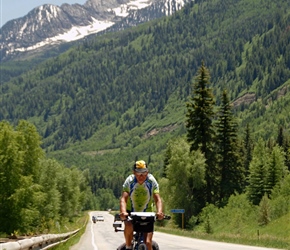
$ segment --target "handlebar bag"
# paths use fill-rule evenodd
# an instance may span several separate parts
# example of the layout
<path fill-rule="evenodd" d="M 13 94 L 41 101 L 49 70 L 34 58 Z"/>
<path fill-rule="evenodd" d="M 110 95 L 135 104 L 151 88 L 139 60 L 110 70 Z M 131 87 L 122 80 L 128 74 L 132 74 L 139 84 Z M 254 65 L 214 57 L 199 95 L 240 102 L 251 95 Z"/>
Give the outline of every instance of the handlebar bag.
<path fill-rule="evenodd" d="M 147 212 L 132 212 L 130 216 L 131 216 L 134 230 L 136 232 L 145 232 L 145 233 L 154 231 L 155 213 Z"/>

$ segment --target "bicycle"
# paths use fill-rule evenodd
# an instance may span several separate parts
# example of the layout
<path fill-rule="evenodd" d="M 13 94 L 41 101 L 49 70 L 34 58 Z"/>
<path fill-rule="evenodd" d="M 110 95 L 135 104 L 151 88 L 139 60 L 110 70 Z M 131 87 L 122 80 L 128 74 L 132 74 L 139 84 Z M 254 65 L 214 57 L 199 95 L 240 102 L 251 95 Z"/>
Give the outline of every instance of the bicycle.
<path fill-rule="evenodd" d="M 146 241 L 145 243 L 144 234 L 145 233 L 154 231 L 154 224 L 157 218 L 156 214 L 153 212 L 130 212 L 132 213 L 128 216 L 127 221 L 132 221 L 133 227 L 134 233 L 133 231 L 132 250 L 147 250 Z M 120 218 L 119 214 L 117 214 L 114 221 L 113 226 L 115 228 L 115 232 L 123 231 L 125 230 L 121 229 L 122 225 L 122 221 Z M 152 246 L 153 250 L 159 250 L 159 246 L 156 241 L 152 240 Z M 125 250 L 126 248 L 126 244 L 124 243 L 117 248 L 117 250 Z M 164 219 L 168 220 L 172 218 L 171 217 L 165 214 Z"/>

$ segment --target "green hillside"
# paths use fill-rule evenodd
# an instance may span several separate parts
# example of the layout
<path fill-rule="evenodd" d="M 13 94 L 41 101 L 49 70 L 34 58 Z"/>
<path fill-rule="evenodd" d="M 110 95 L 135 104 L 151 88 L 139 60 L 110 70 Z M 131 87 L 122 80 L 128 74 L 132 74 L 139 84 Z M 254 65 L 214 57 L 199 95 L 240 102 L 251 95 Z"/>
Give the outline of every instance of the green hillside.
<path fill-rule="evenodd" d="M 160 150 L 164 149 L 166 141 L 174 134 L 184 132 L 183 124 L 185 113 L 185 103 L 190 93 L 192 81 L 203 59 L 209 69 L 214 92 L 218 103 L 221 90 L 227 89 L 232 100 L 240 101 L 235 109 L 242 128 L 248 122 L 254 132 L 266 138 L 276 136 L 280 125 L 288 129 L 289 119 L 288 91 L 289 65 L 289 3 L 285 1 L 195 1 L 173 16 L 142 25 L 119 33 L 109 34 L 87 41 L 52 59 L 46 61 L 35 68 L 8 82 L 2 84 L 0 100 L 1 118 L 13 122 L 22 119 L 27 119 L 36 125 L 44 141 L 43 147 L 55 157 L 66 157 L 67 152 L 71 152 L 73 161 L 83 167 L 97 163 L 101 166 L 115 165 L 114 160 L 124 159 L 124 166 L 137 157 L 150 157 L 153 163 L 161 165 Z M 254 97 L 247 102 L 241 98 L 247 93 L 253 93 Z M 145 135 L 156 129 L 157 135 L 149 137 Z M 9 66 L 7 71 L 13 73 L 13 66 Z M 154 140 L 158 142 L 156 148 L 152 149 Z M 168 126 L 170 133 L 165 131 Z"/>
<path fill-rule="evenodd" d="M 26 119 L 35 124 L 43 138 L 43 147 L 53 156 L 66 158 L 67 153 L 72 154 L 73 162 L 83 167 L 96 164 L 105 167 L 109 164 L 113 166 L 122 158 L 125 166 L 136 157 L 149 157 L 156 166 L 161 164 L 160 150 L 164 149 L 166 141 L 174 134 L 184 132 L 185 103 L 191 90 L 191 84 L 203 59 L 210 72 L 211 80 L 217 104 L 222 90 L 227 89 L 232 101 L 238 103 L 235 109 L 242 129 L 249 122 L 254 133 L 267 139 L 277 135 L 279 125 L 289 128 L 289 87 L 288 80 L 290 75 L 289 66 L 289 3 L 285 1 L 249 1 L 228 1 L 195 1 L 188 5 L 181 11 L 172 16 L 136 27 L 119 33 L 109 34 L 87 41 L 52 59 L 48 59 L 37 67 L 7 82 L 3 82 L 0 97 L 0 118 L 16 123 L 18 119 Z M 13 76 L 13 66 L 0 65 Z M 145 135 L 156 129 L 157 135 L 149 137 Z M 242 99 L 248 93 L 253 94 L 251 99 Z M 158 146 L 152 149 L 155 139 Z M 168 126 L 170 133 L 165 130 Z"/>
<path fill-rule="evenodd" d="M 210 83 L 217 108 L 224 102 L 220 99 L 225 89 L 233 106 L 233 112 L 238 124 L 238 135 L 244 138 L 249 131 L 256 149 L 251 167 L 243 163 L 249 178 L 242 181 L 242 194 L 221 199 L 215 205 L 203 206 L 190 210 L 199 201 L 204 202 L 198 192 L 204 188 L 189 186 L 190 192 L 173 192 L 163 193 L 168 205 L 174 205 L 174 196 L 185 202 L 187 229 L 214 237 L 219 233 L 226 241 L 246 237 L 257 244 L 288 247 L 289 238 L 281 237 L 280 220 L 289 221 L 289 175 L 286 168 L 290 166 L 289 155 L 290 93 L 289 89 L 290 69 L 290 2 L 285 0 L 195 0 L 173 15 L 117 33 L 110 33 L 87 40 L 50 59 L 44 60 L 45 56 L 28 58 L 23 61 L 1 63 L 0 121 L 5 120 L 14 125 L 22 118 L 35 125 L 42 138 L 42 146 L 48 158 L 53 158 L 72 170 L 72 174 L 80 176 L 75 169 L 82 170 L 96 200 L 99 194 L 116 204 L 124 178 L 130 171 L 134 161 L 141 158 L 149 163 L 149 167 L 163 187 L 172 188 L 164 176 L 170 171 L 164 172 L 169 152 L 181 167 L 175 169 L 184 177 L 183 166 L 206 168 L 194 165 L 196 160 L 202 166 L 204 159 L 199 152 L 192 156 L 187 151 L 189 146 L 181 139 L 186 133 L 186 103 L 192 96 L 192 88 L 198 71 L 203 61 L 210 74 Z M 195 183 L 189 180 L 203 180 L 194 169 L 189 168 L 192 173 L 187 183 L 183 178 L 175 178 L 182 184 Z M 275 143 L 282 129 L 287 140 L 282 151 Z M 170 150 L 176 150 L 176 155 L 167 151 L 167 143 L 175 137 L 179 138 L 171 144 Z M 99 199 L 96 203 L 86 205 L 106 209 Z M 245 152 L 239 152 L 239 158 L 231 158 L 246 161 Z M 174 217 L 175 225 L 181 226 L 181 217 Z M 257 229 L 263 234 L 257 243 L 256 236 Z M 266 181 L 256 187 L 256 179 Z M 271 222 L 268 207 L 272 207 Z M 264 191 L 271 199 L 263 197 Z M 172 177 L 177 174 L 171 169 Z M 62 183 L 61 174 L 57 180 Z M 231 165 L 238 165 L 238 160 Z"/>

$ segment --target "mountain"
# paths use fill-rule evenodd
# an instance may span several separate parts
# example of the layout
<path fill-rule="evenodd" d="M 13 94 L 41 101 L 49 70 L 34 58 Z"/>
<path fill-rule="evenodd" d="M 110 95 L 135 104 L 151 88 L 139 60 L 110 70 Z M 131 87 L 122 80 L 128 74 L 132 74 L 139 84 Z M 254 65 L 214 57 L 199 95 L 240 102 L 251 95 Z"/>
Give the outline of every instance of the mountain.
<path fill-rule="evenodd" d="M 32 52 L 36 50 L 42 50 L 49 46 L 65 43 L 82 39 L 86 37 L 106 30 L 111 31 L 117 31 L 146 22 L 165 15 L 169 15 L 182 8 L 188 0 L 111 0 L 107 1 L 95 0 L 88 0 L 84 5 L 76 4 L 64 4 L 59 7 L 54 5 L 48 4 L 43 5 L 32 10 L 24 17 L 12 20 L 6 23 L 0 30 L 0 61 L 4 60 L 8 60 L 16 56 L 21 57 L 24 52 Z"/>
<path fill-rule="evenodd" d="M 191 87 L 202 61 L 209 70 L 214 95 L 219 106 L 221 93 L 226 89 L 234 105 L 234 112 L 239 124 L 241 135 L 248 123 L 255 137 L 261 136 L 266 139 L 273 139 L 277 134 L 279 126 L 283 126 L 288 133 L 290 121 L 290 93 L 289 89 L 290 69 L 290 34 L 289 30 L 290 16 L 290 2 L 277 0 L 223 0 L 213 1 L 209 0 L 191 2 L 172 15 L 153 20 L 122 31 L 106 33 L 84 41 L 62 53 L 41 63 L 17 77 L 13 77 L 1 85 L 0 102 L 0 119 L 16 124 L 18 120 L 25 119 L 35 124 L 43 139 L 43 146 L 48 153 L 69 165 L 88 166 L 101 169 L 117 166 L 126 166 L 136 158 L 143 158 L 152 162 L 151 166 L 159 169 L 162 164 L 162 153 L 169 139 L 178 135 L 184 135 L 185 104 L 191 94 Z M 13 72 L 15 68 L 12 64 L 8 66 L 3 63 L 8 73 Z"/>

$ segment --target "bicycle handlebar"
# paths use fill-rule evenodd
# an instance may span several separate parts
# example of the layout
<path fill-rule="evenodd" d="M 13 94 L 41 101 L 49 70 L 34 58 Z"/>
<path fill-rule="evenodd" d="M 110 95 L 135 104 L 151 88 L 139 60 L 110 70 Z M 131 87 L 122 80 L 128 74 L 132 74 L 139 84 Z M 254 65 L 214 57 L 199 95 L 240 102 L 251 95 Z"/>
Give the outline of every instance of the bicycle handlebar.
<path fill-rule="evenodd" d="M 171 218 L 171 216 L 169 215 L 164 215 L 164 218 L 162 219 L 166 220 L 170 220 Z"/>
<path fill-rule="evenodd" d="M 155 214 L 155 220 L 159 220 L 159 221 L 164 220 L 170 220 L 171 218 L 171 216 L 169 215 L 164 215 L 163 219 L 160 220 L 158 218 L 157 214 Z M 120 214 L 119 217 L 122 222 L 123 221 L 132 221 L 133 219 L 134 218 L 129 215 L 125 217 L 128 219 L 123 220 L 120 218 Z"/>
<path fill-rule="evenodd" d="M 126 220 L 122 220 L 120 216 L 120 214 L 116 214 L 115 216 L 115 220 L 113 224 L 114 229 L 115 227 L 115 232 L 124 231 L 124 230 L 120 228 L 123 225 L 120 223 L 118 223 L 118 221 L 122 221 L 120 222 L 127 221 L 133 221 L 133 218 L 129 215 L 128 215 Z M 155 221 L 169 220 L 171 219 L 171 216 L 169 215 L 164 215 L 163 219 L 159 220 L 158 219 L 158 217 L 155 213 Z"/>

